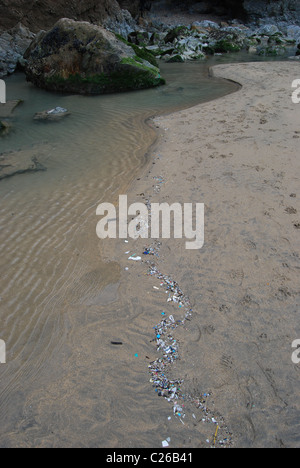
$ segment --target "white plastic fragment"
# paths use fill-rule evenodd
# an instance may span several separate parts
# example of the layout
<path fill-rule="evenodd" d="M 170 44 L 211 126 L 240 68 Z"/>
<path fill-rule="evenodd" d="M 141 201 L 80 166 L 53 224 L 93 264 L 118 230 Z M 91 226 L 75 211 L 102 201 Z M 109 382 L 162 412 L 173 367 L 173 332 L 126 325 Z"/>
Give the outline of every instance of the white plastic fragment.
<path fill-rule="evenodd" d="M 52 114 L 59 114 L 66 113 L 69 111 L 66 109 L 61 107 L 57 107 L 55 108 L 48 111 L 47 110 L 47 114 L 51 115 Z"/>

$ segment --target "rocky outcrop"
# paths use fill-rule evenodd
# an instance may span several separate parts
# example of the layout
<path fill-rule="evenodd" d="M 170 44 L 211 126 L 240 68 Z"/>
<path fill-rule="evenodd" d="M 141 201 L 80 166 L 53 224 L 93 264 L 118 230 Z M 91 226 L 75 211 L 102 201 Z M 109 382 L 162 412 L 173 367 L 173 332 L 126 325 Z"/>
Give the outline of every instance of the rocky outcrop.
<path fill-rule="evenodd" d="M 158 68 L 152 63 L 144 59 L 138 47 L 133 48 L 118 39 L 116 35 L 98 26 L 85 22 L 78 22 L 68 19 L 61 19 L 50 31 L 39 34 L 25 54 L 27 62 L 25 69 L 27 79 L 39 87 L 49 90 L 69 93 L 90 94 L 99 94 L 140 89 L 156 86 L 164 83 Z"/>
<path fill-rule="evenodd" d="M 4 104 L 0 103 L 0 116 L 1 120 L 2 118 L 6 119 L 7 118 L 11 118 L 13 115 L 14 110 L 24 101 L 21 100 L 15 100 L 11 101 L 8 101 Z"/>
<path fill-rule="evenodd" d="M 296 50 L 296 46 L 300 41 L 300 35 L 298 36 L 300 28 L 296 26 L 287 28 L 285 35 L 278 27 L 272 24 L 256 27 L 248 27 L 236 21 L 232 21 L 231 24 L 224 22 L 217 23 L 205 20 L 200 22 L 195 22 L 188 27 L 184 26 L 178 26 L 169 30 L 164 33 L 155 33 L 151 35 L 141 32 L 137 32 L 133 35 L 131 34 L 129 38 L 138 44 L 142 44 L 157 57 L 168 62 L 182 62 L 190 60 L 195 60 L 204 59 L 209 55 L 231 53 L 238 52 L 242 50 L 255 54 L 263 56 L 271 56 L 294 55 Z"/>
<path fill-rule="evenodd" d="M 19 23 L 17 26 L 10 30 L 1 34 L 0 37 L 0 78 L 5 76 L 14 72 L 19 65 L 24 67 L 24 61 L 23 56 L 27 48 L 28 48 L 35 36 L 34 34 L 29 31 L 30 30 Z"/>
<path fill-rule="evenodd" d="M 71 114 L 67 109 L 59 107 L 56 107 L 56 108 L 41 112 L 36 113 L 34 116 L 34 120 L 38 121 L 49 122 L 58 122 L 66 117 L 71 115 Z"/>
<path fill-rule="evenodd" d="M 19 174 L 29 173 L 33 172 L 44 171 L 47 169 L 39 162 L 38 158 L 45 157 L 45 147 L 38 149 L 21 150 L 14 152 L 13 151 L 8 153 L 0 154 L 0 180 Z"/>
<path fill-rule="evenodd" d="M 7 136 L 10 132 L 11 128 L 11 124 L 9 122 L 0 120 L 0 137 Z"/>
<path fill-rule="evenodd" d="M 270 18 L 271 19 L 278 23 L 282 22 L 300 24 L 300 4 L 299 0 L 243 0 L 243 6 L 248 18 L 248 20 L 258 22 L 263 21 L 270 22 Z"/>

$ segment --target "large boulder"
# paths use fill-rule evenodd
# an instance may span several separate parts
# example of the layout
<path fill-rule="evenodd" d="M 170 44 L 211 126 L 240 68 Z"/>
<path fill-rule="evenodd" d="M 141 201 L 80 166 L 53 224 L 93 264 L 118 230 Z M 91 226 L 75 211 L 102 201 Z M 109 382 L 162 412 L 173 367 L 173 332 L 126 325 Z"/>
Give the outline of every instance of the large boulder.
<path fill-rule="evenodd" d="M 37 86 L 48 90 L 71 93 L 88 94 L 99 94 L 147 88 L 160 85 L 164 83 L 158 68 L 145 59 L 138 56 L 138 48 L 134 49 L 120 40 L 112 33 L 101 27 L 84 22 L 78 22 L 68 19 L 61 19 L 50 31 L 39 34 L 27 51 L 24 56 L 27 62 L 25 70 L 28 80 L 32 82 Z"/>

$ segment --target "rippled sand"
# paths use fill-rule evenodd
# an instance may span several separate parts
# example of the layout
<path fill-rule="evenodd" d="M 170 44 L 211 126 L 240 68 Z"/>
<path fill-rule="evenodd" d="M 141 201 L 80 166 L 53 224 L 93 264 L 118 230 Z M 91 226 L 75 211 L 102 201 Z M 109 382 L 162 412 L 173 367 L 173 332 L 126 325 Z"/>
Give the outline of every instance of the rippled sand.
<path fill-rule="evenodd" d="M 0 182 L 0 228 L 1 256 L 0 263 L 1 285 L 0 301 L 1 319 L 0 339 L 6 340 L 8 362 L 0 368 L 1 446 L 110 446 L 151 445 L 152 426 L 140 436 L 148 416 L 141 417 L 141 410 L 136 404 L 138 391 L 141 405 L 152 405 L 146 374 L 142 364 L 138 373 L 131 365 L 132 352 L 111 346 L 111 340 L 118 340 L 125 330 L 129 330 L 125 342 L 135 346 L 130 324 L 138 312 L 125 309 L 117 302 L 121 276 L 118 261 L 105 263 L 101 254 L 102 245 L 96 235 L 96 207 L 101 201 L 113 202 L 145 165 L 147 150 L 157 136 L 146 123 L 146 119 L 159 112 L 185 107 L 213 96 L 231 92 L 232 85 L 209 81 L 204 67 L 185 67 L 178 80 L 178 64 L 167 69 L 169 86 L 143 92 L 92 98 L 56 95 L 35 89 L 17 75 L 6 82 L 10 99 L 22 98 L 25 102 L 13 112 L 13 131 L 8 137 L 1 139 L 1 151 L 34 152 L 40 147 L 39 162 L 48 170 L 34 174 L 18 175 Z M 65 121 L 58 123 L 33 122 L 33 116 L 37 112 L 53 108 L 58 105 L 69 109 L 71 114 Z M 140 387 L 141 376 L 146 379 L 144 386 Z"/>

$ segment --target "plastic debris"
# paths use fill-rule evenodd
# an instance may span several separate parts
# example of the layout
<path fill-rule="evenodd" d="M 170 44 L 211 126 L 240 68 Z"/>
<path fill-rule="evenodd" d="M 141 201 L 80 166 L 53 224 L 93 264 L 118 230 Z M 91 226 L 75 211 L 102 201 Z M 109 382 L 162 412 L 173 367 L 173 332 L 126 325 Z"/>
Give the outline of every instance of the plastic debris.
<path fill-rule="evenodd" d="M 212 433 L 213 448 L 217 442 L 217 438 L 220 446 L 227 447 L 231 445 L 231 435 L 225 424 L 223 419 L 220 415 L 216 416 L 207 408 L 207 400 L 211 393 L 205 393 L 196 398 L 189 394 L 183 392 L 183 386 L 184 380 L 179 378 L 170 377 L 171 372 L 169 372 L 173 363 L 180 359 L 179 348 L 179 343 L 175 336 L 176 329 L 186 325 L 187 321 L 191 320 L 193 311 L 190 300 L 183 292 L 176 281 L 174 281 L 171 277 L 160 272 L 156 265 L 150 259 L 143 262 L 148 265 L 148 276 L 153 276 L 159 280 L 161 289 L 168 295 L 167 302 L 169 307 L 177 306 L 180 310 L 176 309 L 176 313 L 170 314 L 164 311 L 160 312 L 160 321 L 153 327 L 154 337 L 150 342 L 155 342 L 157 353 L 160 355 L 155 360 L 149 363 L 148 367 L 150 375 L 150 381 L 157 395 L 165 399 L 172 404 L 174 418 L 176 418 L 185 426 L 186 410 L 187 406 L 191 409 L 191 405 L 198 410 L 202 412 L 203 416 L 202 421 L 207 424 L 213 424 L 214 426 Z M 161 244 L 157 242 L 153 245 L 144 249 L 144 255 L 154 255 L 159 257 L 159 249 Z M 162 442 L 162 447 L 168 447 L 170 441 L 168 438 Z M 197 419 L 195 413 L 189 414 L 194 420 Z M 158 290 L 159 288 L 153 285 L 153 288 Z M 169 415 L 168 419 L 169 421 L 173 418 Z M 217 429 L 215 432 L 215 425 L 217 425 Z M 181 314 L 179 318 L 177 312 Z M 210 443 L 209 438 L 206 443 Z M 138 258 L 133 256 L 134 259 Z"/>
<path fill-rule="evenodd" d="M 51 110 L 47 111 L 47 114 L 55 114 L 53 115 L 66 113 L 69 111 L 66 109 L 61 107 L 57 107 Z"/>
<path fill-rule="evenodd" d="M 137 256 L 131 256 L 127 259 L 129 260 L 136 261 L 141 261 L 142 260 L 141 257 Z"/>

